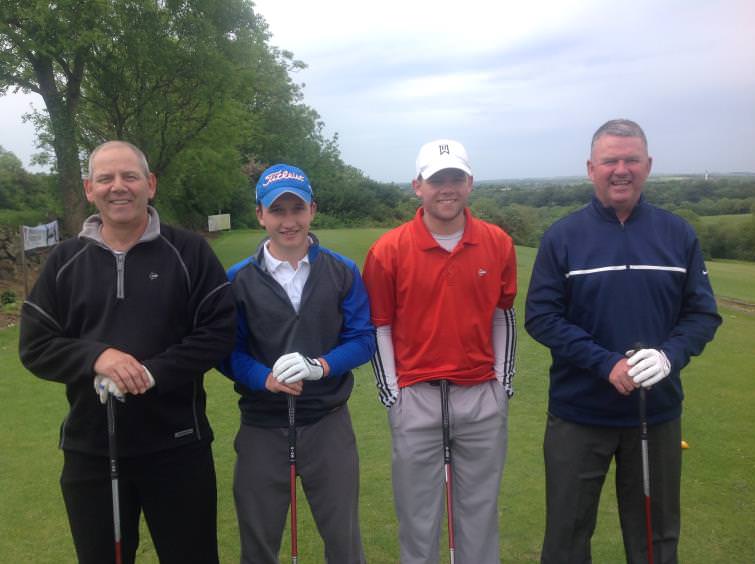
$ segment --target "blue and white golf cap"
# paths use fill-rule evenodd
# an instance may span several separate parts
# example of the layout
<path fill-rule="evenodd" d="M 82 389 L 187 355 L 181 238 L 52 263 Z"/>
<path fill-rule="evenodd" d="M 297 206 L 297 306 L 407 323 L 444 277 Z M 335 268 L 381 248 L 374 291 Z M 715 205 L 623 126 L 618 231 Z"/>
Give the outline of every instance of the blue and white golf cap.
<path fill-rule="evenodd" d="M 298 168 L 290 165 L 281 163 L 271 166 L 262 173 L 256 185 L 256 203 L 269 208 L 277 198 L 286 193 L 291 193 L 303 200 L 308 204 L 312 202 L 313 192 L 308 178 L 304 172 Z"/>

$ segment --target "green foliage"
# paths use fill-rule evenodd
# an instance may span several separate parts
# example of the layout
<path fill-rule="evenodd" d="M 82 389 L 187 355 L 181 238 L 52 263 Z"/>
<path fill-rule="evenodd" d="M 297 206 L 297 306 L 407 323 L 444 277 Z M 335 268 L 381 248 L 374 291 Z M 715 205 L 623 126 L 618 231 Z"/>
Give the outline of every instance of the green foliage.
<path fill-rule="evenodd" d="M 104 0 L 63 0 L 52 3 L 40 0 L 4 0 L 0 5 L 0 94 L 11 88 L 36 92 L 43 98 L 49 119 L 45 125 L 56 156 L 57 188 L 66 213 L 63 219 L 63 230 L 69 233 L 77 232 L 84 215 L 84 200 L 81 193 L 77 117 L 81 96 L 81 85 L 86 69 L 94 54 L 94 47 L 103 37 L 103 22 L 106 18 L 109 3 Z"/>
<path fill-rule="evenodd" d="M 269 45 L 270 31 L 249 0 L 187 0 L 179 2 L 69 0 L 52 5 L 38 0 L 27 2 L 14 1 L 2 3 L 0 30 L 0 90 L 10 85 L 42 93 L 48 111 L 31 116 L 48 156 L 53 151 L 66 210 L 77 209 L 79 217 L 69 222 L 69 233 L 83 219 L 79 157 L 107 139 L 125 139 L 142 148 L 159 180 L 157 203 L 164 217 L 188 227 L 203 227 L 209 214 L 230 211 L 234 227 L 257 225 L 249 191 L 264 168 L 279 161 L 294 164 L 306 171 L 314 185 L 321 213 L 320 225 L 395 224 L 407 217 L 406 195 L 396 186 L 377 183 L 341 161 L 337 135 L 327 139 L 318 112 L 302 103 L 301 86 L 294 81 L 295 73 L 305 66 L 289 52 Z"/>
<path fill-rule="evenodd" d="M 8 210 L 0 209 L 0 225 L 10 227 L 19 227 L 23 225 L 32 226 L 47 222 L 51 219 L 45 213 L 34 210 Z"/>
<path fill-rule="evenodd" d="M 472 200 L 471 209 L 479 218 L 499 226 L 511 236 L 516 244 L 532 246 L 537 243 L 535 235 L 539 222 L 537 218 L 537 212 L 533 207 L 517 204 L 513 204 L 503 207 L 499 207 L 493 198 L 487 197 L 482 197 Z"/>
<path fill-rule="evenodd" d="M 755 178 L 750 176 L 738 177 L 733 176 L 704 181 L 694 177 L 650 180 L 643 189 L 647 200 L 682 216 L 691 224 L 697 233 L 706 258 L 726 258 L 755 261 L 755 217 L 750 212 L 755 201 Z M 546 181 L 533 185 L 533 181 L 512 181 L 507 184 L 488 182 L 476 188 L 470 199 L 472 209 L 481 217 L 506 229 L 518 244 L 537 246 L 543 233 L 554 221 L 589 202 L 593 192 L 592 184 L 581 182 L 561 185 Z M 713 215 L 721 217 L 721 221 L 704 221 L 702 215 Z M 751 215 L 746 219 L 734 219 L 733 213 L 746 213 Z"/>
<path fill-rule="evenodd" d="M 0 147 L 0 209 L 21 211 L 32 210 L 35 217 L 54 216 L 59 207 L 51 177 L 47 175 L 29 173 L 24 169 L 20 160 L 12 153 Z M 7 222 L 0 219 L 0 223 Z"/>
<path fill-rule="evenodd" d="M 4 290 L 0 295 L 0 305 L 7 305 L 16 303 L 17 298 L 16 293 L 11 290 Z"/>

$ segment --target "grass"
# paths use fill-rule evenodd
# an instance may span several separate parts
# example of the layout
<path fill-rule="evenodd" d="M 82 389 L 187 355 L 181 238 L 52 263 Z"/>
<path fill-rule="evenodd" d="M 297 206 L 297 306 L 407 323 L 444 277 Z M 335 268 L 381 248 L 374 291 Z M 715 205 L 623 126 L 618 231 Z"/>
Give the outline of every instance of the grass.
<path fill-rule="evenodd" d="M 713 343 L 684 370 L 686 398 L 683 422 L 684 436 L 691 446 L 684 453 L 682 492 L 682 535 L 680 561 L 691 564 L 755 562 L 755 543 L 751 542 L 755 524 L 755 439 L 751 429 L 755 428 L 755 386 L 752 381 L 755 314 L 722 308 L 724 323 Z M 17 361 L 17 327 L 0 331 L 0 364 L 5 368 L 0 383 L 0 493 L 0 562 L 66 563 L 76 561 L 58 483 L 63 455 L 56 449 L 59 425 L 67 411 L 62 387 L 30 376 Z M 520 327 L 516 394 L 511 404 L 509 449 L 500 498 L 503 561 L 509 563 L 537 563 L 544 524 L 544 483 L 541 442 L 546 418 L 548 351 L 528 337 Z M 385 412 L 377 399 L 370 369 L 359 368 L 350 405 L 359 447 L 361 466 L 361 523 L 367 557 L 372 564 L 398 563 L 397 535 L 390 483 L 390 441 Z M 229 381 L 213 371 L 207 376 L 208 412 L 216 434 L 214 447 L 218 477 L 220 546 L 222 563 L 238 562 L 239 546 L 231 488 L 234 459 L 232 444 L 239 420 L 236 398 Z M 599 563 L 624 562 L 612 477 L 608 477 L 602 498 L 597 531 L 593 539 L 593 561 Z M 383 229 L 318 231 L 322 243 L 362 263 L 367 248 Z M 727 287 L 734 297 L 747 298 L 754 266 L 741 263 L 709 263 L 715 288 Z M 262 232 L 240 231 L 226 234 L 212 242 L 226 267 L 251 253 Z M 300 493 L 300 562 L 323 563 L 322 544 Z M 521 327 L 524 297 L 535 249 L 518 248 L 520 293 L 516 303 Z M 141 564 L 158 562 L 145 530 L 138 560 Z M 281 560 L 287 560 L 289 534 L 285 532 Z M 445 551 L 441 550 L 441 562 L 447 562 Z M 723 287 L 724 271 L 729 283 Z"/>
<path fill-rule="evenodd" d="M 745 302 L 755 305 L 755 263 L 742 261 L 726 260 L 706 261 L 710 278 L 716 296 Z"/>

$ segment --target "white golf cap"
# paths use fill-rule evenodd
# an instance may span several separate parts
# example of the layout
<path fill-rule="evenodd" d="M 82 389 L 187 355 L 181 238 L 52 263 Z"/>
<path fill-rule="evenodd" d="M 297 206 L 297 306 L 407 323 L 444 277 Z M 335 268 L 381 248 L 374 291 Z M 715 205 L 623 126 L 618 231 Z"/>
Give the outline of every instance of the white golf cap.
<path fill-rule="evenodd" d="M 447 139 L 439 139 L 425 144 L 421 147 L 416 160 L 416 179 L 421 175 L 423 179 L 427 179 L 438 171 L 445 169 L 456 169 L 461 170 L 472 177 L 471 168 L 466 150 L 461 143 Z"/>

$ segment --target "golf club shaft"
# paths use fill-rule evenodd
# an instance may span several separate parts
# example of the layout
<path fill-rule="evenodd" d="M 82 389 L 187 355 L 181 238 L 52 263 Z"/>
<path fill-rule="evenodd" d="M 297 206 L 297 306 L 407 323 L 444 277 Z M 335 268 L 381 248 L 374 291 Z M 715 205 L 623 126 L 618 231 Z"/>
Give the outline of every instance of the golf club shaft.
<path fill-rule="evenodd" d="M 639 405 L 641 432 L 642 468 L 644 500 L 645 502 L 646 527 L 647 541 L 648 564 L 653 564 L 654 560 L 653 555 L 653 540 L 652 529 L 651 506 L 650 486 L 647 425 L 646 410 L 646 388 L 640 387 Z"/>
<path fill-rule="evenodd" d="M 290 483 L 290 505 L 291 515 L 290 519 L 291 537 L 291 555 L 292 563 L 296 564 L 298 559 L 297 515 L 296 496 L 296 446 L 295 405 L 296 399 L 294 395 L 287 394 L 288 408 L 288 413 L 289 427 L 288 431 L 289 449 Z"/>
<path fill-rule="evenodd" d="M 452 473 L 450 429 L 448 403 L 448 380 L 440 380 L 443 445 L 444 471 L 448 536 L 448 541 L 450 557 L 450 563 L 454 564 L 455 558 L 455 543 L 453 518 Z"/>
<path fill-rule="evenodd" d="M 107 401 L 107 418 L 108 434 L 109 462 L 111 483 L 112 497 L 114 532 L 114 540 L 115 560 L 116 564 L 122 564 L 121 541 L 120 509 L 119 500 L 119 485 L 117 443 L 115 421 L 115 415 L 114 396 L 109 393 Z"/>

